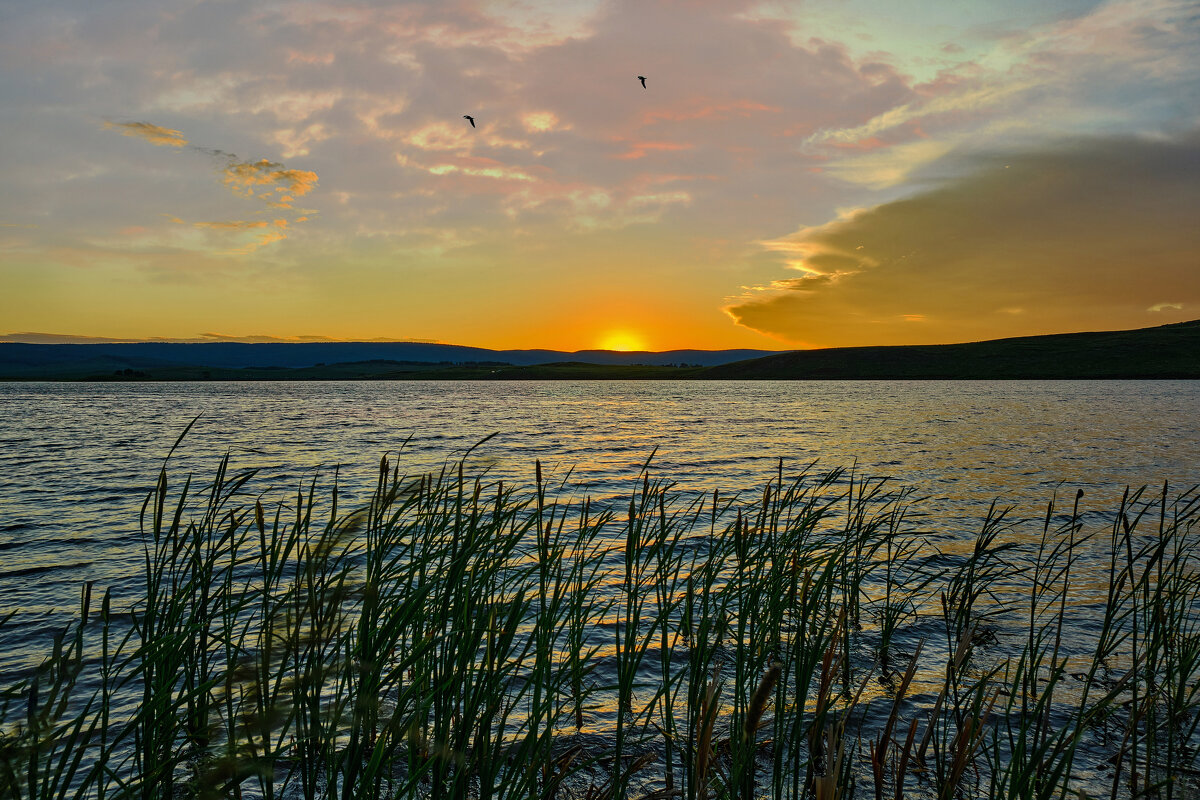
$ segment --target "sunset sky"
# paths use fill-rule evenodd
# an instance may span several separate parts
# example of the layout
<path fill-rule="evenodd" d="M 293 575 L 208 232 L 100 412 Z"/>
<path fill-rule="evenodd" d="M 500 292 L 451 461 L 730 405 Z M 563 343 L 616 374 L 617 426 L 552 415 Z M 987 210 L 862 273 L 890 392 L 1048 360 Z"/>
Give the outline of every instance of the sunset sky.
<path fill-rule="evenodd" d="M 1030 334 L 1143 327 L 1200 318 L 1200 5 L 1193 0 L 968 0 L 662 1 L 658 0 L 238 2 L 223 0 L 0 0 L 0 336 L 27 341 L 34 334 L 125 339 L 415 339 L 498 348 L 782 348 L 965 341 Z"/>

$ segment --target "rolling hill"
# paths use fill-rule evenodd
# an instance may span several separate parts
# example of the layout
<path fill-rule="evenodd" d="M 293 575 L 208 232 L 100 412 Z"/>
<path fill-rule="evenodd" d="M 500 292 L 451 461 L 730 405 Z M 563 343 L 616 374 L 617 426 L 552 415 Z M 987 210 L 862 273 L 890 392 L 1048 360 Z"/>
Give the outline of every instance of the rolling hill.
<path fill-rule="evenodd" d="M 75 380 L 109 376 L 127 370 L 157 379 L 176 380 L 199 379 L 206 371 L 212 379 L 289 379 L 285 370 L 305 371 L 294 376 L 298 379 L 314 379 L 327 366 L 351 364 L 387 364 L 413 367 L 423 375 L 432 367 L 509 365 L 523 367 L 568 362 L 629 367 L 635 365 L 658 366 L 676 365 L 711 366 L 766 355 L 773 351 L 744 349 L 711 351 L 690 349 L 653 352 L 518 350 L 499 350 L 451 345 L 407 342 L 313 342 L 309 343 L 163 342 L 75 344 L 36 344 L 0 342 L 0 380 Z M 344 370 L 333 370 L 330 379 L 342 378 Z M 377 368 L 376 372 L 396 372 L 395 366 Z"/>
<path fill-rule="evenodd" d="M 501 351 L 419 343 L 228 343 L 0 344 L 0 380 L 473 380 L 737 379 L 798 380 L 909 379 L 1200 378 L 1200 320 L 1135 330 L 1046 335 L 957 344 L 838 348 L 772 353 L 754 350 L 637 352 L 583 351 L 572 353 L 544 350 Z"/>
<path fill-rule="evenodd" d="M 1044 335 L 959 344 L 838 348 L 795 351 L 708 368 L 697 373 L 696 378 L 725 379 L 947 379 L 1200 378 L 1200 320 L 1135 330 Z"/>

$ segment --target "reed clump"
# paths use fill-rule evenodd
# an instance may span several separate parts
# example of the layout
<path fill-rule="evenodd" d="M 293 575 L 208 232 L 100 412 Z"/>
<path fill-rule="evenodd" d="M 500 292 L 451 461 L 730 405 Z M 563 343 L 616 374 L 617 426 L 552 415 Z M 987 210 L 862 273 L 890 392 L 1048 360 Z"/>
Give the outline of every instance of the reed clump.
<path fill-rule="evenodd" d="M 42 665 L 0 687 L 0 797 L 29 798 L 646 798 L 1063 797 L 1188 797 L 1197 791 L 1200 713 L 1200 573 L 1197 569 L 1198 490 L 1130 491 L 1102 525 L 1085 525 L 1078 495 L 1065 512 L 1051 502 L 1036 534 L 1024 530 L 1002 509 L 992 508 L 976 533 L 922 531 L 911 491 L 844 471 L 778 470 L 755 495 L 684 494 L 643 467 L 620 506 L 600 507 L 536 470 L 526 491 L 452 465 L 435 474 L 407 475 L 385 457 L 368 504 L 344 511 L 335 485 L 323 495 L 316 480 L 295 495 L 273 500 L 250 493 L 253 472 L 233 472 L 226 457 L 210 483 L 173 482 L 164 467 L 142 510 L 143 594 L 130 598 L 87 584 L 77 614 L 50 643 Z"/>

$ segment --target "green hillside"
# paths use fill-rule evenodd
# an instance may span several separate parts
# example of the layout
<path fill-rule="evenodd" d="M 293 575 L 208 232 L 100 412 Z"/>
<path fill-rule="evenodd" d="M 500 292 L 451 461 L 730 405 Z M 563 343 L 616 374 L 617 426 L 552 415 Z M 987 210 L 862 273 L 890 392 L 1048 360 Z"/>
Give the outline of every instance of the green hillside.
<path fill-rule="evenodd" d="M 699 372 L 696 377 L 716 379 L 1016 379 L 1117 378 L 1200 378 L 1200 319 L 1188 322 L 1138 330 L 1047 335 L 945 345 L 858 347 L 797 351 L 709 368 Z"/>

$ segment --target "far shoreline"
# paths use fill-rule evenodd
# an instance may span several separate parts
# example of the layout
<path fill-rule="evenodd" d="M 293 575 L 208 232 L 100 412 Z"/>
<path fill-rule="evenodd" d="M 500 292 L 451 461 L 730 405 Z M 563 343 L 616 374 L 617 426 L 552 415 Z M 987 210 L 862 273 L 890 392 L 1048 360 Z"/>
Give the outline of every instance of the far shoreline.
<path fill-rule="evenodd" d="M 1200 378 L 1200 320 L 1135 330 L 1045 335 L 956 344 L 855 347 L 789 351 L 745 358 L 746 351 L 669 351 L 658 353 L 519 351 L 492 351 L 444 346 L 431 358 L 358 357 L 362 343 L 342 343 L 336 346 L 295 344 L 284 350 L 268 345 L 241 344 L 231 349 L 184 344 L 106 345 L 0 343 L 0 381 L 134 382 L 225 381 L 303 381 L 622 380 L 1137 380 Z"/>

